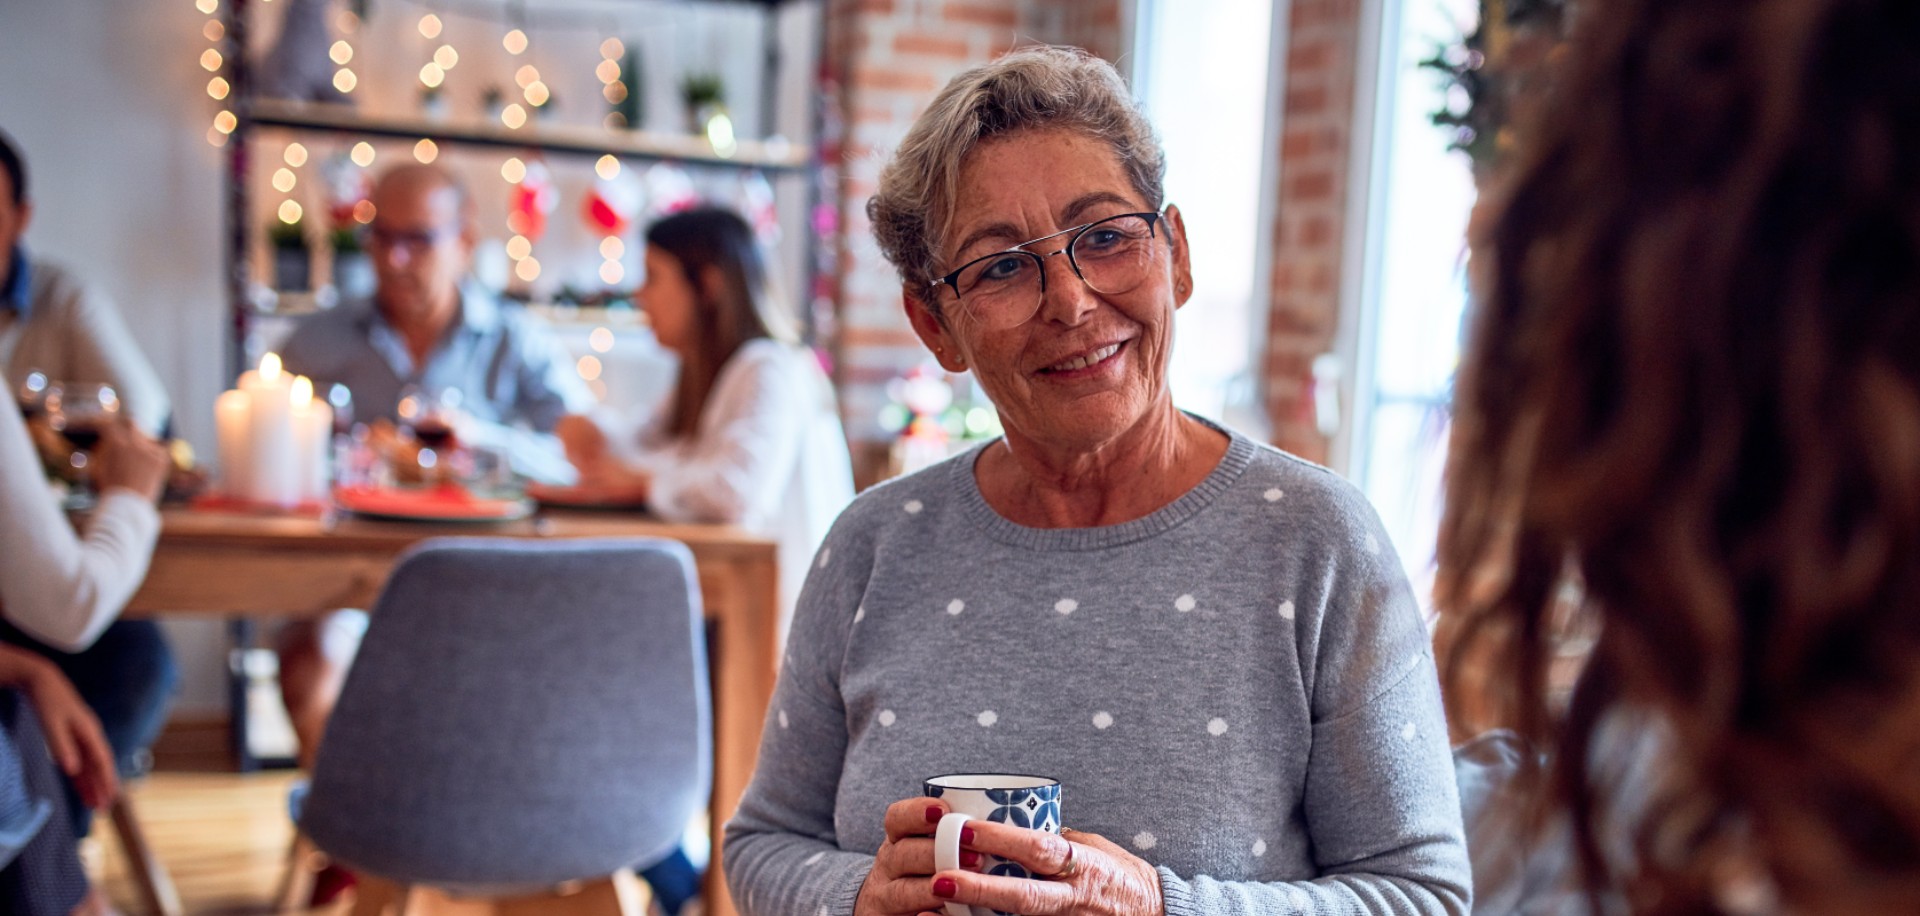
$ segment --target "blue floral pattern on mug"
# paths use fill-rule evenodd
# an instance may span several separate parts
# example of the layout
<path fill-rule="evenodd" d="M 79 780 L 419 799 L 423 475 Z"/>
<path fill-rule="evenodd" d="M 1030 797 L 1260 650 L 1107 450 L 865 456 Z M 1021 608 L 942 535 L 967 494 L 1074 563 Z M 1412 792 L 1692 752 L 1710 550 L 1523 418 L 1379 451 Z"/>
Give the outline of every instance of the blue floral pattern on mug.
<path fill-rule="evenodd" d="M 1061 825 L 1059 797 L 1060 788 L 1057 784 L 1031 789 L 988 789 L 985 794 L 996 806 L 988 816 L 989 821 L 1008 823 L 1024 828 L 1043 830 L 1050 833 L 1058 833 Z"/>

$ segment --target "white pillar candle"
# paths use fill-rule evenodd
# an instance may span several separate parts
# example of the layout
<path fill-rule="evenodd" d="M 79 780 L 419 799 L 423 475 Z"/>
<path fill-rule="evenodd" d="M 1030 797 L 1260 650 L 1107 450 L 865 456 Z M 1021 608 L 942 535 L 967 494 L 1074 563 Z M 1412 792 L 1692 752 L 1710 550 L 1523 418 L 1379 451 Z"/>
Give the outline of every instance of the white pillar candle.
<path fill-rule="evenodd" d="M 218 454 L 222 483 L 221 492 L 232 498 L 249 500 L 251 484 L 248 471 L 251 463 L 248 447 L 250 432 L 250 395 L 241 390 L 230 390 L 219 394 L 215 405 Z"/>
<path fill-rule="evenodd" d="M 290 405 L 296 457 L 299 468 L 301 501 L 323 500 L 329 495 L 329 465 L 332 428 L 332 407 L 325 402 L 315 398 L 311 381 L 303 375 L 295 378 L 290 390 Z"/>
<path fill-rule="evenodd" d="M 300 468 L 296 458 L 290 400 L 291 381 L 283 372 L 278 354 L 268 353 L 262 359 L 259 371 L 252 379 L 242 377 L 243 388 L 249 395 L 250 416 L 248 446 L 251 459 L 249 473 L 251 483 L 249 497 L 254 501 L 284 507 L 296 505 L 300 499 Z"/>

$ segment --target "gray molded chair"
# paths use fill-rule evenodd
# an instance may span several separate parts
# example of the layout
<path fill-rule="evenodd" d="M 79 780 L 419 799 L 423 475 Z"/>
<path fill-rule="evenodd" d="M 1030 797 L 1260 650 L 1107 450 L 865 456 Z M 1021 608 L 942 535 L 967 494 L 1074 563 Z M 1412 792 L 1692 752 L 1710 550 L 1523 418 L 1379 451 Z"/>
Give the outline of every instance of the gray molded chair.
<path fill-rule="evenodd" d="M 649 865 L 673 849 L 708 796 L 711 764 L 708 685 L 700 600 L 692 556 L 681 543 L 654 539 L 535 541 L 451 537 L 423 543 L 401 558 L 377 604 L 319 752 L 299 827 L 319 850 L 362 874 L 359 913 L 406 906 L 413 888 L 433 888 L 452 895 L 535 901 L 589 887 L 586 909 L 629 913 L 638 886 L 628 867 Z"/>

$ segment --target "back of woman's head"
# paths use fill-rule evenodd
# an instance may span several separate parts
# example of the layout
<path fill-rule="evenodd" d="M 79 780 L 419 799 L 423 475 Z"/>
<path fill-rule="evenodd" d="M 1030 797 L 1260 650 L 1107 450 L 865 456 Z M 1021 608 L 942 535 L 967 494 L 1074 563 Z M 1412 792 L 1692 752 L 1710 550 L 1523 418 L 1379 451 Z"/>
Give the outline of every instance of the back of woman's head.
<path fill-rule="evenodd" d="M 1571 808 L 1594 881 L 1620 881 L 1636 911 L 1677 913 L 1733 909 L 1739 895 L 1802 912 L 1896 912 L 1920 897 L 1920 5 L 1908 0 L 1584 0 L 1552 101 L 1521 132 L 1521 155 L 1474 242 L 1486 280 L 1461 381 L 1437 594 L 1460 658 L 1486 666 L 1509 718 L 1558 754 L 1553 789 Z M 1570 622 L 1598 633 L 1586 671 L 1564 716 L 1547 708 L 1546 674 L 1557 634 Z M 1595 731 L 1638 714 L 1662 724 L 1662 743 L 1630 800 L 1618 796 L 1633 771 Z M 1454 687 L 1474 679 L 1455 665 Z"/>

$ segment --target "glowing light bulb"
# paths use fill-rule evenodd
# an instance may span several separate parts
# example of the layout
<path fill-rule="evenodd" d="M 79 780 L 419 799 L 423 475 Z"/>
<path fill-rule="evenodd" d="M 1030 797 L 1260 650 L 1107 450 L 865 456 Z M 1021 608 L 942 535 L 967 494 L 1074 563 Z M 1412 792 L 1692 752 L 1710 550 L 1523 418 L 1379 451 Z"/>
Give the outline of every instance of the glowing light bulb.
<path fill-rule="evenodd" d="M 350 93 L 357 85 L 357 78 L 351 69 L 342 68 L 336 72 L 333 81 L 335 88 L 343 93 Z"/>
<path fill-rule="evenodd" d="M 609 103 L 617 104 L 625 100 L 628 95 L 627 87 L 623 82 L 615 81 L 606 85 L 603 89 L 603 96 Z"/>
<path fill-rule="evenodd" d="M 515 74 L 516 85 L 523 89 L 540 79 L 538 70 L 531 63 L 520 67 Z"/>
<path fill-rule="evenodd" d="M 600 45 L 600 51 L 604 59 L 611 60 L 617 60 L 626 52 L 623 43 L 617 37 L 609 37 Z"/>
<path fill-rule="evenodd" d="M 196 7 L 202 14 L 213 15 L 219 8 L 218 0 L 196 0 Z"/>
<path fill-rule="evenodd" d="M 603 258 L 609 260 L 617 260 L 624 256 L 624 244 L 618 236 L 606 236 L 599 246 L 599 251 Z"/>
<path fill-rule="evenodd" d="M 716 154 L 724 158 L 731 158 L 737 151 L 738 147 L 730 117 L 723 113 L 712 115 L 706 126 L 706 135 Z"/>
<path fill-rule="evenodd" d="M 290 192 L 295 186 L 297 181 L 296 177 L 292 171 L 284 167 L 277 170 L 272 177 L 272 184 L 275 189 L 283 193 Z"/>
<path fill-rule="evenodd" d="M 206 136 L 209 143 L 216 148 L 222 148 L 226 145 L 227 139 L 227 135 L 210 126 Z"/>
<path fill-rule="evenodd" d="M 350 153 L 351 160 L 357 165 L 364 168 L 371 165 L 375 159 L 376 152 L 373 146 L 364 140 L 355 144 Z"/>
<path fill-rule="evenodd" d="M 430 139 L 423 138 L 413 148 L 415 158 L 422 164 L 428 164 L 434 161 L 438 154 L 437 145 Z"/>
<path fill-rule="evenodd" d="M 443 44 L 435 52 L 433 58 L 434 63 L 438 64 L 443 70 L 449 70 L 455 67 L 460 59 L 456 50 L 449 44 Z"/>
<path fill-rule="evenodd" d="M 237 128 L 237 117 L 230 111 L 222 110 L 214 118 L 214 128 L 223 134 L 230 134 Z"/>
<path fill-rule="evenodd" d="M 297 168 L 303 166 L 308 160 L 308 152 L 302 144 L 295 142 L 288 145 L 284 152 L 284 159 L 287 165 Z"/>
<path fill-rule="evenodd" d="M 203 28 L 203 35 L 207 40 L 216 42 L 222 40 L 225 34 L 225 29 L 223 24 L 218 20 L 209 20 Z"/>
<path fill-rule="evenodd" d="M 512 129 L 517 129 L 525 125 L 527 116 L 525 110 L 517 103 L 506 105 L 501 114 L 501 119 L 504 125 Z"/>
<path fill-rule="evenodd" d="M 615 339 L 611 330 L 605 327 L 598 327 L 589 334 L 589 342 L 590 348 L 599 353 L 607 353 L 612 349 Z"/>
<path fill-rule="evenodd" d="M 209 48 L 203 52 L 200 58 L 200 64 L 207 72 L 218 72 L 225 61 L 219 51 Z"/>
<path fill-rule="evenodd" d="M 537 80 L 525 88 L 524 96 L 530 105 L 537 107 L 545 105 L 550 98 L 550 91 L 545 83 Z"/>
<path fill-rule="evenodd" d="M 418 27 L 420 34 L 429 39 L 437 38 L 441 33 L 443 25 L 439 17 L 431 12 L 421 18 Z"/>
<path fill-rule="evenodd" d="M 531 253 L 531 242 L 523 236 L 516 234 L 507 241 L 505 247 L 506 252 L 510 259 L 517 261 L 527 258 Z"/>
<path fill-rule="evenodd" d="M 591 381 L 597 379 L 601 375 L 602 367 L 600 360 L 592 355 L 586 355 L 579 358 L 576 368 L 578 373 L 583 380 Z"/>
<path fill-rule="evenodd" d="M 288 199 L 282 201 L 278 209 L 278 217 L 284 223 L 290 225 L 299 222 L 302 216 L 302 208 L 296 201 Z"/>
<path fill-rule="evenodd" d="M 619 63 L 613 60 L 604 60 L 595 68 L 595 75 L 602 83 L 611 83 L 620 79 L 621 71 Z"/>
<path fill-rule="evenodd" d="M 338 65 L 345 65 L 351 61 L 353 54 L 353 47 L 346 40 L 338 40 L 331 46 L 329 54 L 331 60 Z"/>
<path fill-rule="evenodd" d="M 527 35 L 523 30 L 516 28 L 506 33 L 502 40 L 503 46 L 510 54 L 517 55 L 524 53 L 529 44 Z"/>
<path fill-rule="evenodd" d="M 444 82 L 445 72 L 436 63 L 430 62 L 422 67 L 419 73 L 420 82 L 429 88 L 437 88 Z"/>
<path fill-rule="evenodd" d="M 370 224 L 377 214 L 377 209 L 371 201 L 362 200 L 355 203 L 352 212 L 353 217 L 359 224 Z"/>
<path fill-rule="evenodd" d="M 602 180 L 611 180 L 619 175 L 621 168 L 619 160 L 611 154 L 606 154 L 596 161 L 595 172 Z"/>
<path fill-rule="evenodd" d="M 361 20 L 351 9 L 341 9 L 336 16 L 336 30 L 344 34 L 351 34 L 356 32 Z"/>
<path fill-rule="evenodd" d="M 624 277 L 624 267 L 617 261 L 606 261 L 600 266 L 599 275 L 603 282 L 609 285 L 618 284 Z"/>
<path fill-rule="evenodd" d="M 523 281 L 531 282 L 539 277 L 540 265 L 536 258 L 529 256 L 518 261 L 514 273 Z"/>
<path fill-rule="evenodd" d="M 502 164 L 501 173 L 503 179 L 510 183 L 518 183 L 524 179 L 526 174 L 526 166 L 518 157 L 511 157 Z"/>
<path fill-rule="evenodd" d="M 223 77 L 215 76 L 208 82 L 207 91 L 210 97 L 216 100 L 221 100 L 226 98 L 230 90 L 229 84 Z"/>

